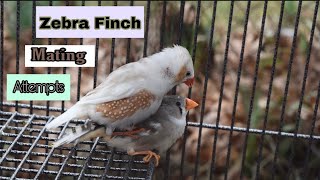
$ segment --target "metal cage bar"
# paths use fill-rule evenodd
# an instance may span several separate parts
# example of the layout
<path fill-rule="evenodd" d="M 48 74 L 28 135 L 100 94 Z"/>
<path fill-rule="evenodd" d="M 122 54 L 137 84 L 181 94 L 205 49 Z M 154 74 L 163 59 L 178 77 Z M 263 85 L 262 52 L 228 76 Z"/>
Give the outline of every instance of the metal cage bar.
<path fill-rule="evenodd" d="M 113 175 L 114 172 L 119 172 L 124 173 L 129 170 L 124 167 L 117 167 L 113 164 L 121 164 L 125 165 L 129 163 L 129 160 L 118 159 L 113 155 L 125 155 L 125 153 L 112 150 L 97 149 L 97 146 L 106 146 L 106 144 L 97 138 L 95 142 L 89 141 L 84 142 L 77 146 L 89 145 L 92 148 L 76 147 L 68 148 L 64 147 L 58 148 L 52 148 L 48 145 L 42 143 L 39 141 L 46 140 L 52 142 L 57 138 L 52 138 L 43 136 L 44 132 L 61 137 L 65 130 L 71 127 L 67 124 L 63 127 L 61 131 L 47 131 L 43 128 L 47 122 L 51 121 L 54 117 L 41 116 L 26 114 L 22 114 L 15 112 L 6 112 L 0 111 L 0 116 L 7 116 L 10 118 L 1 118 L 0 122 L 5 122 L 4 126 L 0 124 L 2 137 L 11 137 L 15 139 L 12 141 L 0 140 L 0 143 L 9 146 L 8 148 L 0 150 L 3 155 L 0 160 L 0 169 L 4 174 L 4 171 L 10 171 L 11 177 L 1 176 L 2 179 L 11 179 L 18 177 L 19 173 L 28 172 L 35 174 L 31 178 L 39 179 L 44 175 L 55 175 L 55 179 L 58 179 L 62 176 L 70 176 L 80 178 L 84 177 L 97 178 L 101 178 L 105 176 L 108 178 L 123 179 L 123 177 L 118 175 Z M 150 179 L 151 176 L 149 171 L 153 170 L 154 163 L 146 164 L 141 160 L 131 160 L 132 165 L 130 169 L 131 174 L 128 174 L 128 179 Z M 90 165 L 88 161 L 103 162 L 108 162 L 108 166 Z M 97 155 L 102 153 L 111 155 L 108 159 L 97 157 Z M 78 172 L 67 172 L 65 168 L 71 168 L 82 169 Z M 44 157 L 44 160 L 37 160 L 27 159 L 31 156 Z M 9 167 L 5 165 L 11 162 L 18 163 L 18 167 Z M 89 173 L 85 172 L 88 170 L 94 171 L 95 170 L 105 172 L 100 174 Z M 70 163 L 71 158 L 85 163 L 79 164 Z M 32 168 L 27 168 L 23 165 L 27 163 L 33 166 L 40 166 L 36 169 Z M 50 149 L 49 152 L 38 152 L 34 150 L 37 149 Z M 59 170 L 48 170 L 48 166 L 59 167 Z M 27 139 L 32 140 L 32 143 L 25 142 L 21 142 L 21 139 Z M 15 149 L 18 147 L 27 147 L 27 151 Z M 15 127 L 14 124 L 24 124 L 24 127 Z M 56 158 L 65 160 L 62 162 L 54 162 Z M 56 150 L 63 152 L 67 150 L 69 153 L 57 153 Z M 90 156 L 84 156 L 80 153 L 88 153 Z M 18 134 L 10 132 L 12 130 L 17 130 Z M 38 135 L 28 135 L 30 131 Z M 79 155 L 73 155 L 76 150 Z M 110 169 L 110 174 L 105 170 Z M 12 153 L 16 156 L 11 157 Z M 22 155 L 22 159 L 18 158 Z M 135 175 L 140 174 L 140 177 Z M 20 118 L 24 118 L 21 121 Z"/>
<path fill-rule="evenodd" d="M 220 87 L 220 91 L 218 109 L 216 123 L 217 127 L 219 124 L 221 111 L 222 99 L 224 91 L 224 86 L 226 73 L 226 69 L 228 60 L 228 55 L 230 38 L 232 21 L 233 15 L 234 2 L 232 0 L 230 7 L 229 17 L 228 24 L 227 36 L 226 41 L 224 57 L 223 63 L 222 78 Z M 216 130 L 214 135 L 214 139 L 212 157 L 212 161 L 210 171 L 210 179 L 213 178 L 214 174 L 213 173 L 215 169 L 215 159 L 216 149 L 218 134 L 218 130 Z M 228 169 L 225 169 L 225 175 L 227 170 Z"/>
<path fill-rule="evenodd" d="M 258 180 L 259 176 L 259 174 L 262 157 L 262 152 L 263 148 L 262 147 L 264 143 L 265 133 L 267 126 L 267 122 L 269 113 L 271 96 L 273 84 L 274 77 L 276 64 L 277 57 L 278 53 L 278 49 L 279 45 L 280 35 L 284 10 L 285 1 L 283 0 L 281 4 L 279 19 L 279 21 L 277 29 L 277 33 L 276 37 L 274 53 L 273 58 L 271 74 L 268 88 L 268 92 L 266 104 L 264 119 L 263 126 L 263 131 L 261 137 L 261 141 L 259 144 L 259 149 L 257 163 L 256 173 L 256 177 Z"/>
<path fill-rule="evenodd" d="M 288 67 L 287 78 L 284 93 L 284 101 L 283 99 L 282 104 L 281 108 L 282 108 L 280 120 L 279 134 L 281 133 L 284 123 L 284 115 L 286 108 L 286 103 L 288 95 L 290 80 L 292 69 L 293 59 L 295 52 L 297 37 L 298 30 L 300 17 L 301 9 L 302 5 L 302 1 L 299 1 L 298 9 L 297 11 L 294 29 L 294 33 L 293 37 L 291 50 Z M 274 155 L 273 165 L 272 172 L 272 179 L 274 179 L 275 178 L 276 164 L 278 158 L 279 150 L 279 144 L 280 142 L 278 137 L 276 140 L 276 149 Z"/>
<path fill-rule="evenodd" d="M 193 45 L 192 54 L 192 58 L 194 64 L 195 62 L 195 58 L 196 54 L 197 44 L 198 35 L 200 19 L 201 2 L 202 1 L 198 0 L 197 5 L 197 12 L 196 17 L 194 34 L 193 41 L 194 47 Z M 180 179 L 184 178 L 183 177 L 184 171 L 185 153 L 186 149 L 187 131 L 187 127 L 186 127 L 184 132 L 183 139 L 183 143 L 181 155 L 180 170 Z M 188 97 L 191 98 L 192 87 L 190 87 L 188 93 Z M 212 40 L 210 39 L 209 42 L 209 43 L 211 47 Z M 188 117 L 187 119 L 187 124 L 188 122 Z M 211 38 L 212 36 L 211 34 L 210 38 Z M 211 55 L 208 56 L 211 57 Z"/>
<path fill-rule="evenodd" d="M 251 123 L 251 119 L 253 111 L 254 102 L 256 90 L 257 81 L 259 68 L 261 55 L 263 38 L 264 34 L 266 18 L 267 11 L 268 5 L 268 1 L 265 1 L 264 6 L 262 19 L 261 23 L 261 27 L 260 31 L 259 40 L 258 50 L 256 60 L 254 77 L 253 78 L 252 93 L 250 99 L 249 111 L 248 116 L 247 131 L 249 130 Z M 240 179 L 243 179 L 243 172 L 245 161 L 246 153 L 247 149 L 248 137 L 248 133 L 246 133 L 244 143 L 242 158 L 241 163 Z M 234 112 L 233 110 L 234 114 L 236 110 L 236 102 L 234 105 Z M 228 154 L 227 162 L 229 162 L 230 155 Z M 247 13 L 249 10 L 251 9 L 247 9 Z M 239 75 L 238 75 L 239 81 L 240 81 Z M 229 142 L 231 146 L 231 141 L 229 141 Z M 235 113 L 233 116 L 234 117 Z M 230 137 L 231 139 L 231 134 Z"/>
<path fill-rule="evenodd" d="M 297 115 L 297 119 L 295 125 L 294 134 L 296 138 L 296 136 L 298 132 L 301 118 L 301 114 L 303 103 L 303 102 L 305 95 L 306 84 L 308 75 L 309 67 L 310 60 L 313 42 L 314 37 L 314 33 L 316 24 L 317 17 L 319 4 L 319 1 L 317 1 L 315 7 L 313 15 L 312 25 L 310 35 L 308 47 L 307 58 L 305 64 L 303 80 L 302 84 L 301 93 L 299 101 L 299 105 Z M 290 155 L 289 164 L 288 177 L 290 177 L 290 175 L 292 172 L 292 162 L 294 154 L 293 147 L 296 142 L 294 140 L 290 147 L 291 152 Z"/>

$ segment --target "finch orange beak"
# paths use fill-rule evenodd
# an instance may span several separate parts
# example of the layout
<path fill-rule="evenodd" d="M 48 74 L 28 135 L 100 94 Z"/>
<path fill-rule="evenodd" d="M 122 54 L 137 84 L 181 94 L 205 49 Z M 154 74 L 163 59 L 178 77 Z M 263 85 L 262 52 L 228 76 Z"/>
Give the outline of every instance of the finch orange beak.
<path fill-rule="evenodd" d="M 187 79 L 186 81 L 183 82 L 189 87 L 193 87 L 192 86 L 194 82 L 194 78 L 189 78 L 191 79 Z"/>
<path fill-rule="evenodd" d="M 199 104 L 194 101 L 188 98 L 186 98 L 186 110 L 189 110 L 194 108 L 198 106 L 198 105 Z"/>

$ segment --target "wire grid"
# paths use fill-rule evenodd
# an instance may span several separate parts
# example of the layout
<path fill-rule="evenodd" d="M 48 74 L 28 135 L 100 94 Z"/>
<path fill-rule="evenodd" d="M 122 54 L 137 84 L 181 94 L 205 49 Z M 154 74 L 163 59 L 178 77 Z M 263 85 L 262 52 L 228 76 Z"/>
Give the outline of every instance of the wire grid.
<path fill-rule="evenodd" d="M 69 176 L 78 179 L 86 178 L 129 179 L 151 179 L 154 164 L 153 160 L 149 165 L 140 160 L 135 160 L 130 158 L 122 152 L 118 152 L 108 148 L 105 142 L 99 140 L 98 138 L 92 141 L 86 141 L 81 143 L 74 147 L 53 148 L 48 145 L 56 140 L 56 138 L 61 136 L 66 129 L 75 126 L 64 126 L 61 131 L 45 131 L 44 127 L 47 122 L 51 121 L 53 117 L 25 114 L 6 112 L 1 111 L 1 127 L 0 132 L 4 140 L 0 140 L 1 147 L 0 150 L 2 155 L 0 161 L 1 179 L 14 179 L 18 178 L 29 179 L 42 179 L 44 178 L 57 179 Z M 12 166 L 15 162 L 18 166 Z M 18 122 L 19 126 L 15 126 Z"/>
<path fill-rule="evenodd" d="M 60 108 L 50 106 L 49 100 L 46 106 L 35 106 L 31 100 L 30 104 L 8 103 L 3 100 L 3 85 L 0 89 L 0 111 L 5 107 L 15 107 L 16 112 L 9 112 L 1 111 L 0 128 L 4 132 L 0 142 L 1 147 L 0 174 L 1 179 L 19 178 L 28 179 L 49 177 L 57 179 L 64 176 L 70 176 L 76 179 L 87 178 L 126 179 L 151 179 L 154 169 L 154 164 L 146 165 L 138 158 L 132 158 L 122 152 L 118 152 L 108 148 L 105 143 L 97 139 L 84 142 L 75 147 L 51 149 L 48 144 L 54 141 L 68 126 L 64 126 L 60 131 L 53 131 L 45 132 L 43 126 L 53 118 L 49 112 L 62 112 L 66 110 L 63 100 Z M 308 71 L 314 32 L 316 25 L 319 2 L 318 0 L 315 5 L 304 73 L 295 128 L 293 132 L 283 132 L 285 110 L 290 82 L 291 71 L 296 45 L 302 1 L 299 1 L 294 28 L 294 33 L 290 53 L 287 76 L 281 110 L 280 125 L 278 131 L 272 130 L 267 130 L 267 123 L 280 37 L 284 12 L 285 1 L 281 2 L 279 21 L 276 37 L 274 53 L 266 104 L 263 129 L 250 128 L 259 69 L 264 33 L 265 21 L 268 8 L 268 1 L 264 2 L 263 14 L 261 22 L 260 34 L 251 94 L 250 99 L 247 127 L 235 127 L 235 117 L 242 71 L 242 63 L 244 59 L 248 21 L 250 13 L 251 1 L 247 4 L 238 70 L 231 121 L 231 126 L 220 125 L 220 116 L 224 92 L 225 79 L 227 71 L 228 57 L 234 13 L 234 2 L 231 2 L 229 12 L 228 29 L 226 33 L 226 41 L 223 61 L 217 119 L 215 124 L 204 123 L 204 114 L 206 103 L 207 89 L 209 74 L 213 65 L 210 60 L 214 54 L 212 46 L 214 40 L 216 12 L 218 1 L 213 1 L 212 6 L 212 12 L 208 56 L 205 72 L 205 78 L 201 108 L 200 122 L 188 122 L 186 130 L 193 127 L 198 129 L 197 149 L 192 178 L 197 179 L 199 172 L 202 137 L 203 129 L 215 129 L 210 168 L 209 180 L 215 178 L 214 172 L 218 171 L 216 167 L 218 131 L 228 131 L 229 144 L 226 148 L 227 157 L 225 166 L 223 179 L 231 179 L 228 175 L 231 155 L 232 137 L 235 132 L 245 133 L 245 139 L 242 152 L 241 170 L 239 178 L 244 179 L 245 160 L 249 135 L 261 135 L 261 140 L 259 144 L 256 172 L 256 179 L 259 179 L 262 161 L 262 146 L 267 136 L 275 137 L 277 143 L 275 149 L 272 172 L 272 179 L 276 179 L 279 150 L 281 138 L 302 139 L 308 141 L 307 155 L 303 161 L 306 178 L 309 170 L 307 165 L 310 157 L 312 143 L 320 141 L 320 135 L 313 135 L 319 106 L 320 80 L 318 88 L 312 120 L 312 127 L 309 134 L 298 133 L 301 112 Z M 193 44 L 191 56 L 195 63 L 201 6 L 202 1 L 198 0 L 194 28 Z M 148 1 L 146 6 L 145 33 L 143 53 L 143 57 L 147 56 L 150 19 L 151 12 L 150 7 L 152 2 Z M 16 73 L 19 73 L 20 6 L 20 1 L 17 1 L 16 47 Z M 166 22 L 167 1 L 163 1 L 160 34 L 160 50 L 164 47 L 165 26 Z M 183 24 L 185 1 L 180 1 L 179 22 L 177 40 L 174 44 L 182 44 Z M 184 179 L 186 143 L 187 133 L 184 133 L 180 167 L 180 179 Z M 96 37 L 96 53 L 95 60 L 96 64 L 93 75 L 93 88 L 97 86 L 98 55 L 100 39 Z M 3 49 L 4 45 L 3 30 L 4 23 L 0 23 L 1 36 L 0 43 L 0 69 L 4 69 Z M 164 180 L 170 178 L 170 149 L 165 156 Z M 116 44 L 114 37 L 111 42 L 111 55 L 109 72 L 114 71 L 114 56 Z M 32 29 L 32 44 L 35 44 L 35 7 L 37 2 L 33 0 Z M 82 68 L 78 68 L 77 101 L 80 97 Z M 130 63 L 131 39 L 127 38 L 127 50 L 126 63 Z M 292 141 L 290 149 L 290 162 L 293 160 L 294 153 L 293 149 L 295 141 Z M 4 4 L 1 0 L 1 7 L 0 22 L 4 22 L 3 15 Z M 46 116 L 34 114 L 34 110 L 46 111 Z M 17 113 L 22 109 L 29 109 L 29 114 Z M 0 71 L 0 78 L 2 86 L 4 77 L 3 71 Z M 292 164 L 289 162 L 288 177 L 292 171 Z M 134 1 L 130 1 L 129 6 L 135 5 Z M 67 73 L 67 68 L 63 68 L 62 73 Z M 51 74 L 51 68 L 47 68 L 47 73 Z M 191 97 L 192 87 L 187 96 Z M 48 39 L 48 44 L 52 44 L 52 39 Z M 64 39 L 64 44 L 68 44 L 68 39 Z M 86 2 L 82 1 L 82 6 L 86 6 Z M 75 124 L 84 123 L 81 121 L 76 121 Z M 101 1 L 98 1 L 98 6 L 101 6 Z M 117 6 L 117 0 L 112 5 Z M 83 44 L 83 39 L 80 39 L 80 44 Z M 53 5 L 51 0 L 48 5 Z M 64 5 L 69 5 L 68 0 Z M 176 93 L 175 88 L 171 93 Z M 34 72 L 34 68 L 30 69 Z"/>

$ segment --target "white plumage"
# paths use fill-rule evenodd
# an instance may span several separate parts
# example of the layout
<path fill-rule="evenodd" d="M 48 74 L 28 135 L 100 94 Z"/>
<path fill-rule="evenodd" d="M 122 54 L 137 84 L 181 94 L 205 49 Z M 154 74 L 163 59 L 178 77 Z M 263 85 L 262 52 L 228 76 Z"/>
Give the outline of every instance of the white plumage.
<path fill-rule="evenodd" d="M 161 103 L 163 96 L 171 89 L 175 86 L 183 82 L 191 86 L 193 80 L 194 74 L 193 66 L 190 54 L 184 47 L 178 46 L 173 47 L 164 49 L 163 51 L 142 59 L 136 62 L 130 63 L 123 66 L 114 71 L 97 87 L 91 91 L 72 107 L 67 111 L 46 125 L 47 129 L 55 128 L 73 119 L 91 119 L 92 121 L 102 125 L 107 125 L 107 134 L 111 135 L 114 128 L 124 129 L 145 119 L 157 111 Z M 129 113 L 119 116 L 115 119 L 105 116 L 108 113 L 113 114 L 122 113 L 117 104 L 121 100 L 125 100 L 129 103 L 134 102 L 140 102 L 138 96 L 135 100 L 131 98 L 143 91 L 144 92 L 149 92 L 152 98 L 148 101 L 148 107 L 144 108 L 138 107 L 134 104 L 133 108 L 129 110 Z M 106 105 L 106 109 L 101 112 L 97 111 L 97 106 L 102 105 Z"/>

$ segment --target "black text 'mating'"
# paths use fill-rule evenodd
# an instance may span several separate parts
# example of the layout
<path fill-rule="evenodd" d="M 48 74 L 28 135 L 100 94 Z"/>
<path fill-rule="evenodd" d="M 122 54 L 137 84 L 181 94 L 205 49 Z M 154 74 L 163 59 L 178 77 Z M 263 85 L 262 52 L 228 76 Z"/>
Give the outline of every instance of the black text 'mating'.
<path fill-rule="evenodd" d="M 78 52 L 66 52 L 66 48 L 63 48 L 57 49 L 52 52 L 48 52 L 46 47 L 32 47 L 31 50 L 31 61 L 75 61 L 75 64 L 80 65 L 82 65 L 86 63 L 85 55 L 88 53 L 84 51 Z"/>

